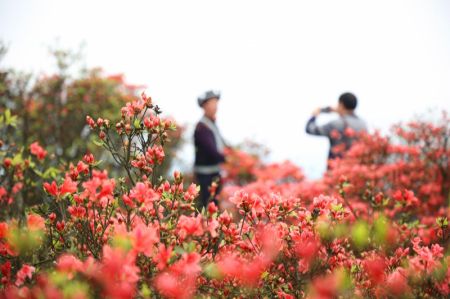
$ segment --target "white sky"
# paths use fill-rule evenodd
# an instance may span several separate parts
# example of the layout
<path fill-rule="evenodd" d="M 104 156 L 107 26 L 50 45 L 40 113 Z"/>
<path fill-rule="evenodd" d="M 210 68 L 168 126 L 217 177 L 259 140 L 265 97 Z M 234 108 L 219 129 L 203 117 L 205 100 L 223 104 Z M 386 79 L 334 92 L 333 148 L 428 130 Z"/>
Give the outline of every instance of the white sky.
<path fill-rule="evenodd" d="M 85 64 L 90 67 L 101 66 L 110 74 L 123 72 L 130 83 L 148 85 L 147 92 L 162 106 L 163 110 L 191 128 L 202 113 L 196 105 L 196 96 L 208 89 L 220 89 L 222 93 L 218 123 L 226 139 L 235 144 L 247 138 L 266 144 L 272 151 L 270 159 L 274 161 L 289 159 L 302 167 L 309 176 L 316 177 L 324 170 L 328 144 L 325 139 L 308 136 L 304 133 L 304 126 L 312 110 L 318 106 L 334 104 L 343 91 L 353 91 L 360 100 L 358 114 L 367 120 L 370 127 L 385 130 L 394 122 L 407 120 L 432 108 L 450 108 L 450 1 L 443 0 L 335 1 L 312 0 L 308 1 L 191 0 L 137 1 L 44 1 L 0 0 L 0 38 L 11 46 L 4 63 L 8 66 L 35 72 L 50 72 L 54 69 L 47 50 L 59 36 L 60 46 L 76 48 L 85 41 Z M 182 155 L 188 165 L 192 162 L 193 149 L 189 146 Z"/>

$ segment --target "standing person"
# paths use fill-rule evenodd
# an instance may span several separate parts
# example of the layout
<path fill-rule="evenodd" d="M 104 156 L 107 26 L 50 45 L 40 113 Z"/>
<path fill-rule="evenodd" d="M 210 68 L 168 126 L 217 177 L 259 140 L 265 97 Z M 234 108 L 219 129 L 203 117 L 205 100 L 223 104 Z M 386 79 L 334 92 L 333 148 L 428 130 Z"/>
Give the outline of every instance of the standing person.
<path fill-rule="evenodd" d="M 344 151 L 349 149 L 357 136 L 357 132 L 363 132 L 367 131 L 366 123 L 355 114 L 355 110 L 357 106 L 357 97 L 353 94 L 348 92 L 342 94 L 339 98 L 337 107 L 318 108 L 314 111 L 312 116 L 307 123 L 306 127 L 306 131 L 308 134 L 328 137 L 330 144 L 330 148 L 328 158 L 330 160 L 337 158 L 342 157 Z M 324 113 L 329 113 L 331 112 L 336 112 L 339 116 L 339 118 L 322 126 L 316 125 L 316 119 L 319 114 Z"/>
<path fill-rule="evenodd" d="M 195 159 L 194 172 L 196 181 L 200 186 L 199 208 L 207 207 L 210 199 L 217 204 L 216 194 L 220 193 L 221 187 L 220 164 L 225 161 L 224 153 L 225 143 L 215 122 L 220 94 L 213 91 L 208 91 L 198 98 L 198 105 L 203 109 L 204 114 L 196 126 L 194 134 L 195 154 Z M 212 198 L 209 189 L 213 182 L 217 182 L 218 185 Z"/>

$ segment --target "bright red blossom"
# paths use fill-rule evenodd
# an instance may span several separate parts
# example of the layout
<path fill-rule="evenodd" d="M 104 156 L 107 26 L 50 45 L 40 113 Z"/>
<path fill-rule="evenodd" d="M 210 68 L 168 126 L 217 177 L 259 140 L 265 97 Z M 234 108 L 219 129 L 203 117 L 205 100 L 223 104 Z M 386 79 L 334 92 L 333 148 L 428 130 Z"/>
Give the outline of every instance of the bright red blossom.
<path fill-rule="evenodd" d="M 20 270 L 18 272 L 16 276 L 16 283 L 15 281 L 16 286 L 22 286 L 26 279 L 27 278 L 31 279 L 33 274 L 35 270 L 35 268 L 26 264 L 24 264 Z"/>
<path fill-rule="evenodd" d="M 35 155 L 39 160 L 43 160 L 46 156 L 47 155 L 47 151 L 42 148 L 39 144 L 38 142 L 35 142 L 30 145 L 30 150 L 31 154 Z"/>

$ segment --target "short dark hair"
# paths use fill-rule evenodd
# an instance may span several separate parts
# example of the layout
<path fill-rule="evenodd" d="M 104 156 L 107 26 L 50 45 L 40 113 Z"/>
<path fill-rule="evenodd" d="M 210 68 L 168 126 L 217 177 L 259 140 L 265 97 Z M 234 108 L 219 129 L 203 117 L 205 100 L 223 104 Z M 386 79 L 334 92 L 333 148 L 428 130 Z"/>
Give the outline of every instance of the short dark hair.
<path fill-rule="evenodd" d="M 339 98 L 339 103 L 342 103 L 345 108 L 349 110 L 353 110 L 356 108 L 357 104 L 357 99 L 355 95 L 349 92 L 345 93 L 343 93 Z"/>

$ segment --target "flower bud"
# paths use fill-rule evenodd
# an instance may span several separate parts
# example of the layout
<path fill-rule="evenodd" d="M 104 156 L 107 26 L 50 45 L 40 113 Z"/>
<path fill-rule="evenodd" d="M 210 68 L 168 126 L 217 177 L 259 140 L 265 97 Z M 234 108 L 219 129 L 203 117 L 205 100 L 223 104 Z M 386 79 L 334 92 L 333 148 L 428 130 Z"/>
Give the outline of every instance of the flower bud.
<path fill-rule="evenodd" d="M 65 226 L 65 222 L 63 221 L 60 222 L 59 220 L 56 224 L 56 227 L 59 232 L 62 232 L 64 230 Z"/>
<path fill-rule="evenodd" d="M 92 153 L 88 153 L 84 155 L 83 160 L 85 163 L 89 164 L 93 164 L 95 160 L 94 161 L 94 157 Z"/>
<path fill-rule="evenodd" d="M 9 168 L 11 166 L 12 162 L 13 161 L 9 158 L 5 158 L 3 162 L 3 164 L 5 168 Z"/>
<path fill-rule="evenodd" d="M 49 216 L 49 219 L 52 224 L 56 218 L 56 214 L 55 213 L 51 213 Z"/>
<path fill-rule="evenodd" d="M 103 140 L 106 138 L 106 135 L 104 131 L 100 131 L 99 136 L 100 139 Z"/>
<path fill-rule="evenodd" d="M 174 171 L 174 178 L 176 181 L 180 181 L 181 179 L 181 173 L 178 171 Z"/>
<path fill-rule="evenodd" d="M 104 122 L 105 121 L 101 118 L 98 118 L 97 120 L 97 124 L 99 127 L 103 126 Z"/>
<path fill-rule="evenodd" d="M 91 129 L 95 128 L 96 125 L 94 120 L 89 116 L 86 116 L 86 122 L 91 128 Z"/>
<path fill-rule="evenodd" d="M 216 212 L 218 211 L 218 209 L 216 205 L 215 206 L 214 202 L 210 202 L 208 205 L 208 212 L 211 216 L 212 215 Z"/>

